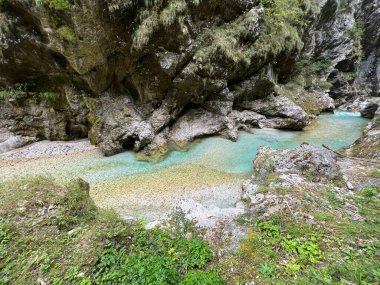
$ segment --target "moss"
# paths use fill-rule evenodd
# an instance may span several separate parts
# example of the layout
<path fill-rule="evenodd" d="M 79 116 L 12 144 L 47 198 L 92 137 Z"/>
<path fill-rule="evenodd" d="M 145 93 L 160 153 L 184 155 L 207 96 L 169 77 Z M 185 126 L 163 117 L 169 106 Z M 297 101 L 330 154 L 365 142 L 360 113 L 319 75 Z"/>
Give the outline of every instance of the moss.
<path fill-rule="evenodd" d="M 294 68 L 290 83 L 308 90 L 325 90 L 331 88 L 331 83 L 327 82 L 323 77 L 323 73 L 331 66 L 331 61 L 328 57 L 316 58 L 305 57 L 297 62 Z"/>
<path fill-rule="evenodd" d="M 171 26 L 176 22 L 181 25 L 183 21 L 183 16 L 188 10 L 188 6 L 187 1 L 183 0 L 173 0 L 169 1 L 153 1 L 154 4 L 141 12 L 139 16 L 140 22 L 135 31 L 133 37 L 133 47 L 136 49 L 141 49 L 147 45 L 151 37 L 156 30 L 160 28 L 160 26 L 165 27 Z M 192 4 L 198 5 L 200 1 L 191 1 Z"/>
<path fill-rule="evenodd" d="M 77 39 L 74 31 L 73 28 L 66 26 L 61 26 L 61 27 L 57 29 L 57 33 L 60 38 L 65 41 L 69 43 L 75 43 Z"/>
<path fill-rule="evenodd" d="M 71 9 L 72 7 L 72 5 L 70 1 L 68 0 L 39 0 L 40 2 L 42 1 L 46 4 L 51 8 L 60 11 L 66 11 Z"/>
<path fill-rule="evenodd" d="M 199 45 L 200 47 L 195 55 L 202 60 L 206 64 L 215 60 L 223 59 L 237 63 L 242 63 L 246 65 L 252 64 L 252 60 L 265 60 L 283 53 L 288 54 L 295 51 L 300 51 L 303 47 L 303 43 L 301 37 L 302 32 L 307 23 L 307 15 L 311 12 L 314 1 L 282 0 L 262 0 L 261 3 L 264 8 L 264 26 L 257 39 L 253 34 L 249 27 L 252 26 L 253 19 L 256 15 L 249 11 L 234 21 L 208 30 L 203 37 L 203 41 Z M 303 2 L 308 3 L 306 6 Z"/>

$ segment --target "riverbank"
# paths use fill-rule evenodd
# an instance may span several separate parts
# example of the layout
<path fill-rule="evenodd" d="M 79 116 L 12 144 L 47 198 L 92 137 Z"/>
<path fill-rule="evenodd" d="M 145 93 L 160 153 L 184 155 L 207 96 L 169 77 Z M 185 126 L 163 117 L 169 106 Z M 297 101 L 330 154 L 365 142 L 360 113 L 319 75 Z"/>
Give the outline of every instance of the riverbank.
<path fill-rule="evenodd" d="M 323 115 L 303 132 L 285 131 L 269 129 L 253 129 L 251 133 L 240 132 L 239 141 L 235 142 L 218 137 L 212 137 L 203 139 L 196 143 L 187 152 L 173 151 L 162 161 L 154 163 L 135 160 L 135 153 L 130 151 L 110 157 L 104 157 L 98 149 L 85 140 L 66 142 L 39 142 L 0 155 L 0 179 L 5 182 L 23 177 L 33 177 L 40 176 L 49 177 L 58 183 L 67 183 L 78 176 L 91 184 L 91 195 L 98 207 L 115 209 L 122 217 L 143 218 L 152 222 L 168 213 L 186 199 L 192 203 L 199 203 L 206 207 L 212 205 L 222 209 L 228 209 L 234 206 L 240 195 L 242 181 L 248 177 L 252 170 L 252 159 L 256 156 L 257 148 L 266 145 L 277 149 L 292 148 L 306 141 L 317 144 L 326 144 L 335 149 L 350 145 L 361 135 L 361 131 L 369 120 L 360 118 L 358 114 L 345 112 L 336 112 L 336 114 Z"/>

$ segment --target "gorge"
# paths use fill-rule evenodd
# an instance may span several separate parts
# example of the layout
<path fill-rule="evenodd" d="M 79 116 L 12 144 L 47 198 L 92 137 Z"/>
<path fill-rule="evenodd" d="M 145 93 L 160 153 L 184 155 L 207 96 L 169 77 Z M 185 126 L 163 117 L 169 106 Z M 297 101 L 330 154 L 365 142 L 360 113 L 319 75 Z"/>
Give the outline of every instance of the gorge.
<path fill-rule="evenodd" d="M 75 285 L 124 285 L 312 284 L 379 284 L 380 277 L 380 0 L 0 0 L 0 284 Z"/>

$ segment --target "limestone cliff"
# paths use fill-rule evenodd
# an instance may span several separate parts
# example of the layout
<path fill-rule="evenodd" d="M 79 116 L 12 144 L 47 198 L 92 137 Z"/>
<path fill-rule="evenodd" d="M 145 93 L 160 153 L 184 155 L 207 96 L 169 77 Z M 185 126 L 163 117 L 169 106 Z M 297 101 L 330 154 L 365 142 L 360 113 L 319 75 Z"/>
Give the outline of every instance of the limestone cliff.
<path fill-rule="evenodd" d="M 379 75 L 374 70 L 379 69 L 378 51 L 379 43 L 379 1 L 357 0 L 353 1 L 333 0 L 172 0 L 168 1 L 100 0 L 0 0 L 0 133 L 0 144 L 17 136 L 19 144 L 38 139 L 70 139 L 88 136 L 108 156 L 130 148 L 149 156 L 156 151 L 162 154 L 171 146 L 182 147 L 197 137 L 214 134 L 221 134 L 231 139 L 237 139 L 238 129 L 252 126 L 295 129 L 300 130 L 309 123 L 309 114 L 333 109 L 334 105 L 328 95 L 343 101 L 352 96 L 352 86 L 361 86 L 362 92 L 378 94 Z"/>

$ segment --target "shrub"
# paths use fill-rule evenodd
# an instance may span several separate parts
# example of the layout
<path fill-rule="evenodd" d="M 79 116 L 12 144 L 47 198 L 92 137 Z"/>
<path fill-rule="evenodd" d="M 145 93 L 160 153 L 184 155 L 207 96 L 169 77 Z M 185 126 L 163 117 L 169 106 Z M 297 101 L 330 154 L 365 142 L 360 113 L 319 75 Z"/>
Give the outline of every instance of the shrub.
<path fill-rule="evenodd" d="M 127 256 L 123 250 L 113 248 L 109 248 L 104 251 L 99 258 L 99 261 L 97 265 L 96 284 L 112 285 L 121 284 L 141 285 L 146 284 L 158 284 L 156 285 L 178 284 L 180 279 L 174 262 L 168 257 L 152 253 L 132 253 Z"/>
<path fill-rule="evenodd" d="M 204 241 L 194 238 L 189 239 L 181 239 L 178 243 L 174 249 L 173 255 L 175 259 L 181 268 L 185 269 L 202 268 L 212 257 L 212 253 L 208 245 Z"/>
<path fill-rule="evenodd" d="M 65 197 L 64 202 L 64 206 L 67 213 L 67 216 L 72 217 L 83 217 L 88 216 L 92 217 L 96 211 L 96 207 L 94 203 L 90 197 L 87 186 L 86 186 L 84 180 L 79 179 L 70 183 L 67 187 L 68 191 Z"/>
<path fill-rule="evenodd" d="M 57 10 L 67 10 L 71 9 L 72 5 L 71 4 L 68 0 L 47 0 L 49 7 L 54 9 Z"/>

